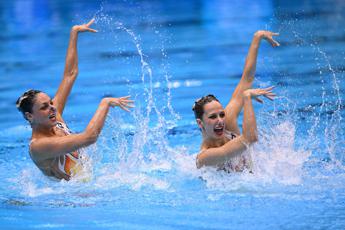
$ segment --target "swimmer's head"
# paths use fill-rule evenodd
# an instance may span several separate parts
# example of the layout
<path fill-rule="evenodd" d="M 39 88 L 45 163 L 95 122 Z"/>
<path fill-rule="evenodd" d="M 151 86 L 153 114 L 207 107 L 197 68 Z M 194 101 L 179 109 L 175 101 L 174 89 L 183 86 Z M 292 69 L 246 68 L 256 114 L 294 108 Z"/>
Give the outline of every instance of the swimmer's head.
<path fill-rule="evenodd" d="M 57 109 L 54 104 L 53 100 L 45 93 L 38 90 L 29 90 L 22 95 L 17 101 L 17 107 L 23 114 L 25 119 L 28 120 L 32 128 L 37 127 L 46 128 L 50 128 L 55 126 L 57 122 Z"/>
<path fill-rule="evenodd" d="M 196 100 L 192 108 L 193 111 L 196 119 L 202 119 L 202 117 L 204 113 L 204 106 L 208 103 L 215 101 L 219 102 L 219 100 L 213 95 L 209 94 L 209 95 L 203 97 Z"/>
<path fill-rule="evenodd" d="M 42 91 L 30 89 L 22 94 L 23 95 L 19 97 L 16 102 L 16 106 L 19 111 L 22 112 L 25 119 L 28 120 L 25 114 L 28 112 L 28 113 L 32 113 L 32 109 L 35 102 L 36 96 L 36 95 Z"/>
<path fill-rule="evenodd" d="M 193 109 L 197 123 L 199 127 L 203 134 L 203 137 L 212 140 L 217 140 L 224 137 L 225 125 L 225 113 L 224 109 L 218 99 L 213 95 L 207 95 L 197 100 L 194 104 Z"/>

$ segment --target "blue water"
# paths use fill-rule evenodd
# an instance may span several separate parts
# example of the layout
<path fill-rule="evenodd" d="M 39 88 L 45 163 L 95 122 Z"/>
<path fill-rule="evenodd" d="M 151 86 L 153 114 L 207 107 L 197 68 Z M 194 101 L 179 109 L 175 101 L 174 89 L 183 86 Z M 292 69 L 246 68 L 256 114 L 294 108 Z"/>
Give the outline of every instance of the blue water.
<path fill-rule="evenodd" d="M 0 37 L 0 111 L 0 229 L 35 229 L 39 228 L 70 229 L 323 229 L 345 229 L 345 131 L 344 114 L 345 4 L 341 1 L 216 1 L 139 1 L 45 1 L 0 1 L 0 23 L 2 30 Z M 95 145 L 85 149 L 89 157 L 83 178 L 76 178 L 69 182 L 56 182 L 48 180 L 35 166 L 27 153 L 31 129 L 14 106 L 16 99 L 25 89 L 38 88 L 53 96 L 62 76 L 69 32 L 72 25 L 86 22 L 93 17 L 97 18 L 94 27 L 100 31 L 96 34 L 86 33 L 79 35 L 79 75 L 64 112 L 64 119 L 73 131 L 80 132 L 86 127 L 102 97 L 131 95 L 136 101 L 136 108 L 129 114 L 117 109 L 112 110 L 100 138 Z M 255 104 L 259 130 L 259 142 L 250 149 L 254 162 L 254 174 L 217 172 L 211 169 L 195 170 L 195 159 L 201 140 L 191 109 L 194 100 L 205 94 L 214 93 L 223 104 L 227 103 L 241 75 L 245 59 L 253 33 L 259 29 L 266 29 L 281 33 L 278 39 L 282 46 L 274 49 L 262 41 L 258 59 L 255 87 L 276 86 L 277 100 L 261 105 Z"/>

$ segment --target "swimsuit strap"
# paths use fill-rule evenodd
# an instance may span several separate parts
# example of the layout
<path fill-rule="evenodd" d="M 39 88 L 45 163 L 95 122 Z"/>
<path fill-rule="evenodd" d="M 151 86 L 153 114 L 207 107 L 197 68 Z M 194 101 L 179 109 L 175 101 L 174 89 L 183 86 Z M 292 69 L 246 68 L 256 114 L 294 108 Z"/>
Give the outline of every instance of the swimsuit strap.
<path fill-rule="evenodd" d="M 76 151 L 69 153 L 66 154 L 58 158 L 58 164 L 59 170 L 63 172 L 68 175 L 72 175 L 77 173 L 78 170 L 80 170 L 81 164 L 80 160 L 79 151 L 76 150 Z M 56 127 L 63 131 L 66 135 L 68 135 L 72 134 L 72 131 L 68 128 L 66 124 L 62 122 L 57 122 Z"/>
<path fill-rule="evenodd" d="M 72 131 L 68 128 L 66 124 L 62 122 L 57 122 L 56 127 L 62 130 L 62 132 L 63 130 L 65 134 L 68 135 L 72 133 Z"/>
<path fill-rule="evenodd" d="M 237 137 L 237 136 L 239 136 L 234 133 L 230 131 L 225 130 L 227 131 L 225 131 L 225 136 L 230 140 L 231 140 Z"/>

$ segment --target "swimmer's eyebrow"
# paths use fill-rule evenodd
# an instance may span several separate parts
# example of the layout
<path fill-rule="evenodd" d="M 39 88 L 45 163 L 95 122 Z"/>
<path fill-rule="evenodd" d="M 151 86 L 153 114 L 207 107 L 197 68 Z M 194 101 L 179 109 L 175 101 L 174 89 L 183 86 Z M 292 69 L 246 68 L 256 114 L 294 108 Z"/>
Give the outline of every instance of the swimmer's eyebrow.
<path fill-rule="evenodd" d="M 219 112 L 217 111 L 218 112 L 213 112 L 209 113 L 205 112 L 205 114 L 212 114 L 225 113 L 225 110 L 220 110 Z"/>
<path fill-rule="evenodd" d="M 208 117 L 217 116 L 217 113 L 211 113 L 206 116 Z"/>
<path fill-rule="evenodd" d="M 51 104 L 52 102 L 52 100 L 48 101 L 50 102 L 43 102 L 40 106 L 40 108 L 43 108 Z"/>
<path fill-rule="evenodd" d="M 44 104 L 49 104 L 53 103 L 53 100 L 51 99 L 48 100 L 41 103 Z"/>
<path fill-rule="evenodd" d="M 43 102 L 42 105 L 50 104 L 50 102 Z"/>

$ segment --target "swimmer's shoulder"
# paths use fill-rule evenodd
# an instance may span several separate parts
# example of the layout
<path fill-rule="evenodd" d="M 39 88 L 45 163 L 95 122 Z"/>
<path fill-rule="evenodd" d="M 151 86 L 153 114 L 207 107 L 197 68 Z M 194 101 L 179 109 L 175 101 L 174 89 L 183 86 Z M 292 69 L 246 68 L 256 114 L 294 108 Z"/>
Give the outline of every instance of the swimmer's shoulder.
<path fill-rule="evenodd" d="M 206 150 L 210 148 L 210 147 L 204 144 L 203 143 L 200 147 L 200 149 L 196 156 L 196 166 L 197 168 L 201 168 L 202 166 L 201 161 L 200 163 L 200 158 L 202 158 L 204 153 L 205 153 Z"/>
<path fill-rule="evenodd" d="M 39 142 L 39 138 L 32 138 L 29 143 L 29 153 L 32 160 L 37 164 L 39 163 L 38 159 L 37 158 L 37 154 L 36 150 L 37 142 Z"/>
<path fill-rule="evenodd" d="M 29 145 L 29 153 L 31 158 L 36 164 L 46 160 L 40 160 L 39 154 L 40 156 L 42 153 L 42 151 L 40 151 L 40 147 L 42 146 L 42 141 L 49 141 L 49 137 L 44 137 L 38 136 L 40 137 L 34 137 L 30 140 Z M 45 159 L 48 160 L 52 160 L 50 159 Z"/>

